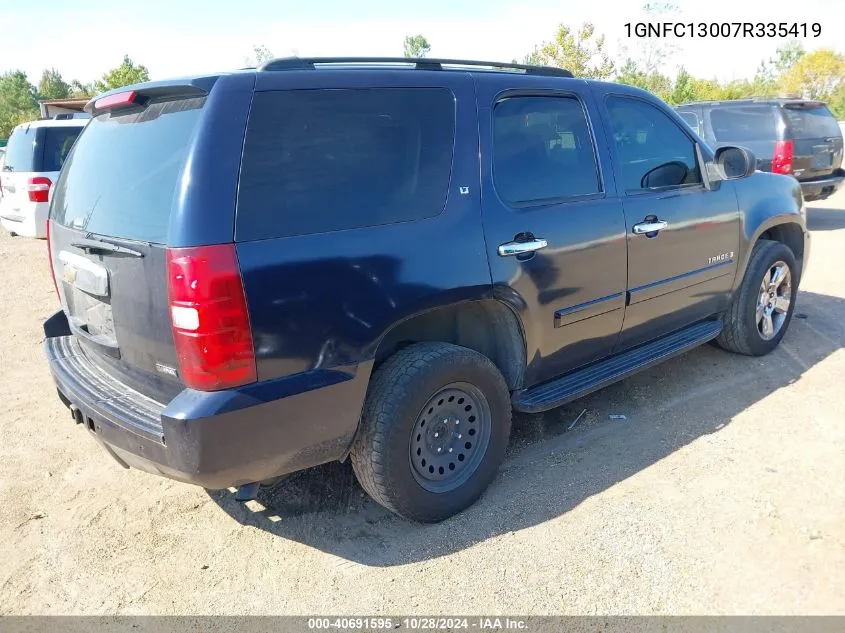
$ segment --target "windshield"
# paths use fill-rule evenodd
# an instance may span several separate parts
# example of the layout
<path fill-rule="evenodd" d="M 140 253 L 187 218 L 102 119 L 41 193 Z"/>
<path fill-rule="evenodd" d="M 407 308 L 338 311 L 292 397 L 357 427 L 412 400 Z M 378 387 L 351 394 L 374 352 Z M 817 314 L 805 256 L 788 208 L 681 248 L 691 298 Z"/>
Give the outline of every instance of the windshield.
<path fill-rule="evenodd" d="M 51 214 L 54 220 L 63 225 L 101 235 L 157 243 L 166 243 L 171 207 L 205 97 L 152 102 L 142 110 L 107 112 L 92 119 L 69 155 L 55 190 Z"/>

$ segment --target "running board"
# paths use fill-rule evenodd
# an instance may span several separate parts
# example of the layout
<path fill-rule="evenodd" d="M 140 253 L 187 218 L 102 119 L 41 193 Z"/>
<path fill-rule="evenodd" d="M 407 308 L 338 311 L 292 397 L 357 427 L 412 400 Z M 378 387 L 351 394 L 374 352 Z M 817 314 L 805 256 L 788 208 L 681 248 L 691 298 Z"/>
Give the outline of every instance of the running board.
<path fill-rule="evenodd" d="M 514 408 L 518 411 L 529 413 L 535 413 L 551 409 L 586 395 L 700 345 L 717 337 L 723 328 L 722 321 L 706 321 L 688 327 L 669 335 L 590 365 L 556 379 L 513 394 L 512 399 Z"/>

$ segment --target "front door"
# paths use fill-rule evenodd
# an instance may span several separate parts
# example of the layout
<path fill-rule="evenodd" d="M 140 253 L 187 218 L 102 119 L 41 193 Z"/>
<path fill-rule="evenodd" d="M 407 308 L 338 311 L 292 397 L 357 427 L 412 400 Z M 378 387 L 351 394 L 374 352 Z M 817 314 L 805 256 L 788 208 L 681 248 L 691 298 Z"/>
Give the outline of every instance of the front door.
<path fill-rule="evenodd" d="M 694 139 L 675 114 L 662 103 L 631 95 L 612 94 L 613 88 L 596 87 L 596 97 L 601 104 L 611 142 L 616 176 L 623 202 L 628 244 L 628 304 L 617 351 L 653 339 L 718 312 L 727 305 L 735 274 L 739 240 L 739 214 L 733 183 L 719 182 L 707 187 L 703 181 Z"/>
<path fill-rule="evenodd" d="M 609 161 L 595 150 L 606 143 L 591 94 L 582 81 L 520 76 L 520 90 L 509 90 L 499 72 L 488 76 L 476 75 L 481 141 L 483 223 L 495 296 L 510 305 L 522 318 L 527 349 L 526 387 L 612 353 L 622 325 L 625 303 L 626 273 L 625 219 L 616 193 Z"/>

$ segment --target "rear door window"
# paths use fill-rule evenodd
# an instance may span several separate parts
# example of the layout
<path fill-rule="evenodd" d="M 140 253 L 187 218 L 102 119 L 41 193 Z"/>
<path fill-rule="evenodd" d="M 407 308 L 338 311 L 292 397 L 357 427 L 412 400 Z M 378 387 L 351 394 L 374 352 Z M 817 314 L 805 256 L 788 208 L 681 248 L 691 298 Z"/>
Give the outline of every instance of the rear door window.
<path fill-rule="evenodd" d="M 450 182 L 455 126 L 455 98 L 446 88 L 374 88 L 368 89 L 264 91 L 255 95 L 247 129 L 239 184 L 236 236 L 241 241 L 308 234 L 417 220 L 438 215 L 444 207 Z"/>
<path fill-rule="evenodd" d="M 35 153 L 37 145 L 36 141 L 37 135 L 37 128 L 33 127 L 23 127 L 15 130 L 12 134 L 7 144 L 5 156 L 4 171 L 19 172 L 29 172 L 36 171 Z"/>
<path fill-rule="evenodd" d="M 80 127 L 47 127 L 44 129 L 43 154 L 43 161 L 41 167 L 38 171 L 47 172 L 59 172 L 61 168 L 82 128 Z"/>
<path fill-rule="evenodd" d="M 577 99 L 566 97 L 532 97 L 509 97 L 496 104 L 493 115 L 493 176 L 497 193 L 508 203 L 519 205 L 535 202 L 566 199 L 595 194 L 601 191 L 594 147 L 583 108 Z"/>
<path fill-rule="evenodd" d="M 53 196 L 52 213 L 55 221 L 67 226 L 101 235 L 155 243 L 166 243 L 171 207 L 206 97 L 152 102 L 141 110 L 107 112 L 92 119 L 79 137 L 66 161 Z"/>
<path fill-rule="evenodd" d="M 775 108 L 771 106 L 745 106 L 741 107 L 715 107 L 710 112 L 710 119 L 716 141 L 721 143 L 728 142 L 738 143 L 760 141 L 774 141 L 779 137 L 778 122 Z"/>
<path fill-rule="evenodd" d="M 841 132 L 837 121 L 827 107 L 821 104 L 813 105 L 789 105 L 784 106 L 783 111 L 786 117 L 790 134 L 793 139 L 818 139 L 841 136 Z"/>

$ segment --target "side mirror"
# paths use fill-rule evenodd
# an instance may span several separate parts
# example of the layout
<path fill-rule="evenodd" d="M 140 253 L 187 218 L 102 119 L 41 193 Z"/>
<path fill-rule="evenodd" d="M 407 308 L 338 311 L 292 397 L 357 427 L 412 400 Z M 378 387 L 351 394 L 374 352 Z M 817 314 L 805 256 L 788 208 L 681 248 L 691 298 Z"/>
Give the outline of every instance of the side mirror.
<path fill-rule="evenodd" d="M 648 189 L 679 185 L 683 184 L 689 171 L 685 163 L 678 161 L 672 161 L 660 165 L 652 169 L 645 173 L 641 180 L 641 188 Z"/>
<path fill-rule="evenodd" d="M 753 153 L 746 148 L 734 146 L 726 146 L 718 149 L 715 154 L 714 161 L 715 165 L 718 169 L 720 178 L 727 180 L 741 179 L 752 175 L 755 171 L 757 166 L 757 162 Z"/>

